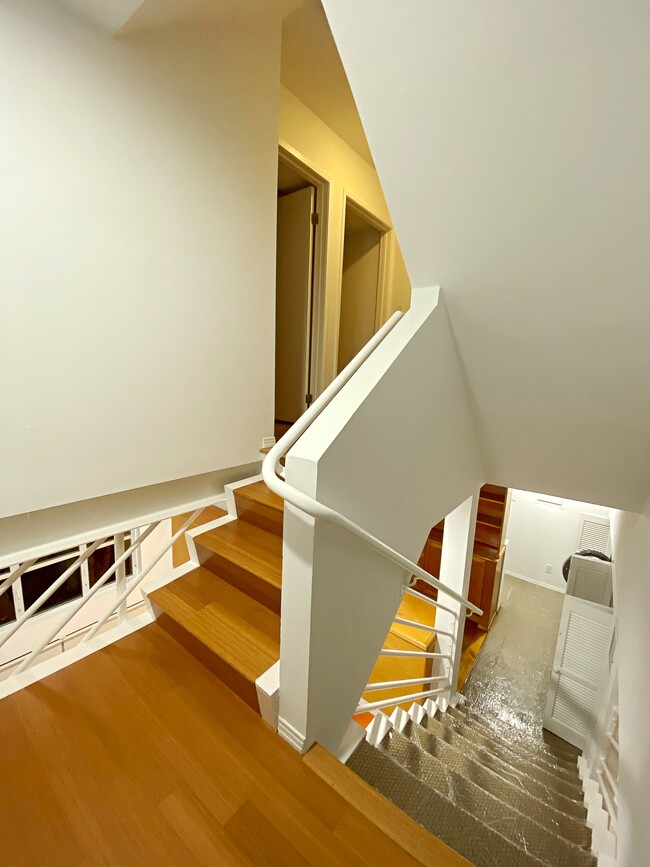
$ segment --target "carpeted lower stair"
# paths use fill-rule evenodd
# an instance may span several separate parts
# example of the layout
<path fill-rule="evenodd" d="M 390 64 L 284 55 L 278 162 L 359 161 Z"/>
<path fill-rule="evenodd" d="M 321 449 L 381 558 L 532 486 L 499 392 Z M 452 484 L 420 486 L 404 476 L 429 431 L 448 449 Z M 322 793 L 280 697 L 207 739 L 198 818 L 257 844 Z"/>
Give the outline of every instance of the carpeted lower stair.
<path fill-rule="evenodd" d="M 348 761 L 350 767 L 400 808 L 478 867 L 595 867 L 596 861 L 591 852 L 591 832 L 585 823 L 586 814 L 576 760 L 571 748 L 553 747 L 534 741 L 503 723 L 478 716 L 462 707 L 439 711 L 417 723 L 412 719 L 388 731 L 376 747 L 364 739 Z"/>

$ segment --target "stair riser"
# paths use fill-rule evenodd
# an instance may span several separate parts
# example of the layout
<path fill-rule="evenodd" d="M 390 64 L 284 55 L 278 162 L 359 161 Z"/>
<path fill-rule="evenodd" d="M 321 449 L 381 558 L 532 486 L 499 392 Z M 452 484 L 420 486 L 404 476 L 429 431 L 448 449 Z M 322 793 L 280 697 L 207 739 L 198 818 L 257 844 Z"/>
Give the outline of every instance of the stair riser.
<path fill-rule="evenodd" d="M 259 704 L 255 684 L 244 677 L 210 649 L 167 614 L 163 612 L 156 622 L 180 644 L 184 647 L 254 710 L 259 714 Z"/>
<path fill-rule="evenodd" d="M 281 592 L 280 588 L 275 587 L 244 568 L 217 554 L 197 546 L 200 550 L 202 566 L 250 597 L 268 608 L 279 615 L 281 606 Z"/>
<path fill-rule="evenodd" d="M 275 509 L 237 494 L 237 490 L 234 491 L 237 511 L 237 517 L 266 531 L 281 537 L 283 534 L 283 521 L 284 515 L 282 510 Z"/>

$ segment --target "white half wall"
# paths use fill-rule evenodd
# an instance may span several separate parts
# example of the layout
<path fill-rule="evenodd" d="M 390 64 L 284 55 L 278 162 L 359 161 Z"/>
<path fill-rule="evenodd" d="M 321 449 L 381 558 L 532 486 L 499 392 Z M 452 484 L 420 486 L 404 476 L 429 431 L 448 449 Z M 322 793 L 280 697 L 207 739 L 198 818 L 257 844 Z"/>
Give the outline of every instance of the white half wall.
<path fill-rule="evenodd" d="M 553 504 L 540 499 L 541 495 L 529 491 L 513 490 L 506 534 L 508 542 L 504 571 L 517 577 L 526 578 L 540 584 L 564 591 L 567 587 L 562 574 L 562 565 L 569 556 L 577 551 L 577 543 L 581 514 L 588 514 L 609 517 L 610 509 L 601 506 L 564 499 L 561 504 Z M 550 574 L 546 572 L 547 563 L 551 568 Z"/>
<path fill-rule="evenodd" d="M 272 433 L 273 396 L 275 244 L 280 22 L 266 19 L 255 27 L 216 25 L 166 28 L 115 41 L 62 10 L 33 0 L 8 0 L 0 5 L 0 185 L 3 191 L 0 212 L 0 405 L 4 417 L 0 430 L 0 518 L 255 462 L 262 437 Z"/>
<path fill-rule="evenodd" d="M 650 630 L 648 626 L 650 614 L 650 498 L 641 514 L 613 512 L 614 605 L 618 624 L 618 640 L 617 653 L 618 669 L 620 766 L 619 771 L 618 833 L 619 846 L 618 863 L 621 867 L 634 867 L 646 863 L 650 845 L 650 728 L 650 692 L 647 687 L 650 680 Z"/>
<path fill-rule="evenodd" d="M 485 479 L 462 375 L 444 304 L 436 289 L 414 290 L 411 308 L 289 452 L 286 464 L 287 482 L 349 518 L 416 563 L 431 527 L 478 490 Z M 281 651 L 280 732 L 300 750 L 317 741 L 336 753 L 357 705 L 400 602 L 400 585 L 410 577 L 400 568 L 342 530 L 289 508 L 285 511 Z M 422 387 L 422 371 L 426 372 L 426 388 Z"/>

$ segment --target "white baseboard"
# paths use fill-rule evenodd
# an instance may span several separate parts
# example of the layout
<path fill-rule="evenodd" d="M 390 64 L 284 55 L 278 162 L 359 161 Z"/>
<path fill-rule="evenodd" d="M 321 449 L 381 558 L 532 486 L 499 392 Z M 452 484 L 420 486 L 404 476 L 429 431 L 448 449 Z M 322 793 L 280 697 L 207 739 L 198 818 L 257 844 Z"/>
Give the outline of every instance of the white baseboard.
<path fill-rule="evenodd" d="M 537 586 L 539 586 L 565 595 L 565 587 L 561 587 L 553 586 L 542 581 L 508 570 L 504 572 L 504 576 L 512 577 Z"/>
<path fill-rule="evenodd" d="M 297 751 L 302 754 L 306 751 L 305 748 L 306 739 L 300 732 L 280 716 L 278 719 L 278 734 L 286 741 Z"/>
<path fill-rule="evenodd" d="M 95 637 L 88 641 L 82 641 L 71 648 L 34 666 L 19 674 L 11 676 L 0 683 L 0 698 L 8 696 L 49 676 L 107 646 L 154 622 L 154 617 L 148 610 L 117 626 L 113 626 L 105 632 L 101 632 Z"/>

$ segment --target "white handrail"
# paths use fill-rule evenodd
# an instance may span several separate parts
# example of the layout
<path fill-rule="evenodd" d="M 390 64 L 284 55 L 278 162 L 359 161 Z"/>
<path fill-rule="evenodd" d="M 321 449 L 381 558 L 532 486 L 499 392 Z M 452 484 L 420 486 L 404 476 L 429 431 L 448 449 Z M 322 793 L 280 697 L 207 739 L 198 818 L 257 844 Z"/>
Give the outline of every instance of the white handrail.
<path fill-rule="evenodd" d="M 600 789 L 606 804 L 607 810 L 611 818 L 615 822 L 617 822 L 617 808 L 610 794 L 607 786 L 605 782 L 605 779 L 601 770 L 597 770 L 596 772 L 600 785 Z"/>
<path fill-rule="evenodd" d="M 454 639 L 455 639 L 454 634 L 423 623 L 396 616 L 393 622 L 403 625 L 425 630 Z"/>
<path fill-rule="evenodd" d="M 446 659 L 451 661 L 451 655 L 438 652 L 429 652 L 404 650 L 382 649 L 379 656 L 406 657 L 425 658 L 430 659 L 437 658 Z"/>
<path fill-rule="evenodd" d="M 611 733 L 608 733 L 607 737 L 609 742 L 618 754 L 619 752 L 619 744 L 618 742 Z"/>
<path fill-rule="evenodd" d="M 416 590 L 409 586 L 405 586 L 403 589 L 403 593 L 427 602 L 435 607 L 448 613 L 457 619 L 459 613 L 450 608 L 445 606 L 432 598 Z"/>
<path fill-rule="evenodd" d="M 447 682 L 447 675 L 428 676 L 398 680 L 370 683 L 365 686 L 364 693 L 384 689 L 395 688 L 438 681 L 442 680 Z"/>
<path fill-rule="evenodd" d="M 363 364 L 395 326 L 403 314 L 399 312 L 394 314 L 322 393 L 297 421 L 270 450 L 263 461 L 262 474 L 267 487 L 279 496 L 306 514 L 342 529 L 409 573 L 422 579 L 478 615 L 482 615 L 482 610 L 432 576 L 413 562 L 343 515 L 291 486 L 278 476 L 280 458 L 287 452 Z"/>
<path fill-rule="evenodd" d="M 604 758 L 601 758 L 601 767 L 609 784 L 615 805 L 618 803 L 618 784 L 613 775 L 612 772 Z"/>
<path fill-rule="evenodd" d="M 445 687 L 403 696 L 398 696 L 371 703 L 366 703 L 358 705 L 354 713 L 357 714 L 394 705 L 398 705 L 407 702 L 411 702 L 437 695 L 448 692 L 449 686 Z"/>

